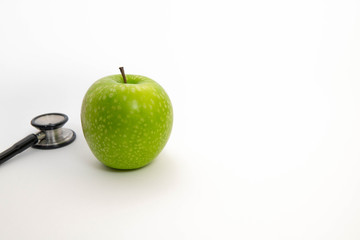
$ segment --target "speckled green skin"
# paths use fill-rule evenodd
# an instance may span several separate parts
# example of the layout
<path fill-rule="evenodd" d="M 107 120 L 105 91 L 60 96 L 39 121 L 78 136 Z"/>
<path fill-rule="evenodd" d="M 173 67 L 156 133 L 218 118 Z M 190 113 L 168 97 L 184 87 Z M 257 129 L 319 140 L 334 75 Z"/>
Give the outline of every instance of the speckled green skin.
<path fill-rule="evenodd" d="M 88 90 L 83 100 L 81 112 L 81 119 L 84 136 L 91 150 L 97 159 L 107 166 L 112 168 L 121 169 L 134 169 L 142 167 L 150 163 L 161 151 L 164 147 L 170 135 L 173 121 L 173 111 L 170 99 L 162 87 L 154 81 L 144 76 L 132 75 L 126 75 L 128 84 L 123 83 L 122 75 L 118 74 L 105 77 L 98 80 Z"/>

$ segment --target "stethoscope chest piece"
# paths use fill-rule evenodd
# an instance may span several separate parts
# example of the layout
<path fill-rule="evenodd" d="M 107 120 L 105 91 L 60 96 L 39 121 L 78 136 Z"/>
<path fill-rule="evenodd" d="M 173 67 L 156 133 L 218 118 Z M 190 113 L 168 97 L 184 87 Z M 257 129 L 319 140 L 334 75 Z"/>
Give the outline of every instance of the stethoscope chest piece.
<path fill-rule="evenodd" d="M 71 143 L 75 140 L 76 136 L 75 132 L 67 128 L 63 128 L 64 124 L 68 121 L 67 115 L 60 113 L 49 113 L 40 115 L 31 120 L 31 124 L 35 127 L 41 131 L 37 133 L 28 135 L 24 138 L 16 143 L 8 149 L 0 153 L 0 164 L 8 160 L 17 154 L 25 150 L 30 147 L 41 149 L 53 149 L 62 147 L 67 145 Z"/>
<path fill-rule="evenodd" d="M 62 126 L 68 121 L 67 115 L 59 113 L 49 113 L 47 114 L 40 115 L 32 119 L 31 123 L 34 127 L 38 128 L 41 132 L 39 137 L 40 137 L 38 142 L 31 147 L 41 149 L 53 149 L 62 147 L 67 145 L 71 143 L 75 140 L 76 136 L 75 132 Z"/>

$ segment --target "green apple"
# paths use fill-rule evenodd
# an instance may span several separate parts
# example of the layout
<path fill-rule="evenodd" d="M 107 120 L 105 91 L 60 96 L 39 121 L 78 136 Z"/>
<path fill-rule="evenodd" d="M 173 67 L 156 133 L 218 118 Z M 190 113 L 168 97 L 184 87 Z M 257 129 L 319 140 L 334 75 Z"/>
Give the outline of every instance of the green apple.
<path fill-rule="evenodd" d="M 95 82 L 88 90 L 83 100 L 81 111 L 81 120 L 83 132 L 86 140 L 92 152 L 98 160 L 109 167 L 119 169 L 134 169 L 142 167 L 150 163 L 161 152 L 168 140 L 171 132 L 173 120 L 173 111 L 171 102 L 168 96 L 162 87 L 152 79 L 138 75 L 125 75 L 121 67 L 122 74 L 113 75 L 102 78 Z"/>

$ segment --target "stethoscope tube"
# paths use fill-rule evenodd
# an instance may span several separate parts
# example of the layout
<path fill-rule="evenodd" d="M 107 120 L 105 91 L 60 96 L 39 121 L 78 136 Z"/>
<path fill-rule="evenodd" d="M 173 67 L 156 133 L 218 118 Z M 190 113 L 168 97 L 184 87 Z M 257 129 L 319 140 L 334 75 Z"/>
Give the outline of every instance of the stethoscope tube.
<path fill-rule="evenodd" d="M 20 153 L 39 142 L 41 137 L 43 138 L 45 137 L 44 133 L 41 132 L 37 134 L 31 134 L 22 139 L 6 150 L 0 153 L 0 164 L 1 164 L 18 154 Z"/>

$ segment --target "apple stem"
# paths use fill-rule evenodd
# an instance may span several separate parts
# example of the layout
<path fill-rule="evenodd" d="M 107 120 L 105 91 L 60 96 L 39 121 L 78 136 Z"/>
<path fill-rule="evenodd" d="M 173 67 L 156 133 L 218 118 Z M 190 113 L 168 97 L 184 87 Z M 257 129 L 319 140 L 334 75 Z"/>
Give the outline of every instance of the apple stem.
<path fill-rule="evenodd" d="M 127 81 L 124 69 L 123 67 L 119 67 L 121 73 L 125 84 L 126 82 L 127 84 Z"/>

